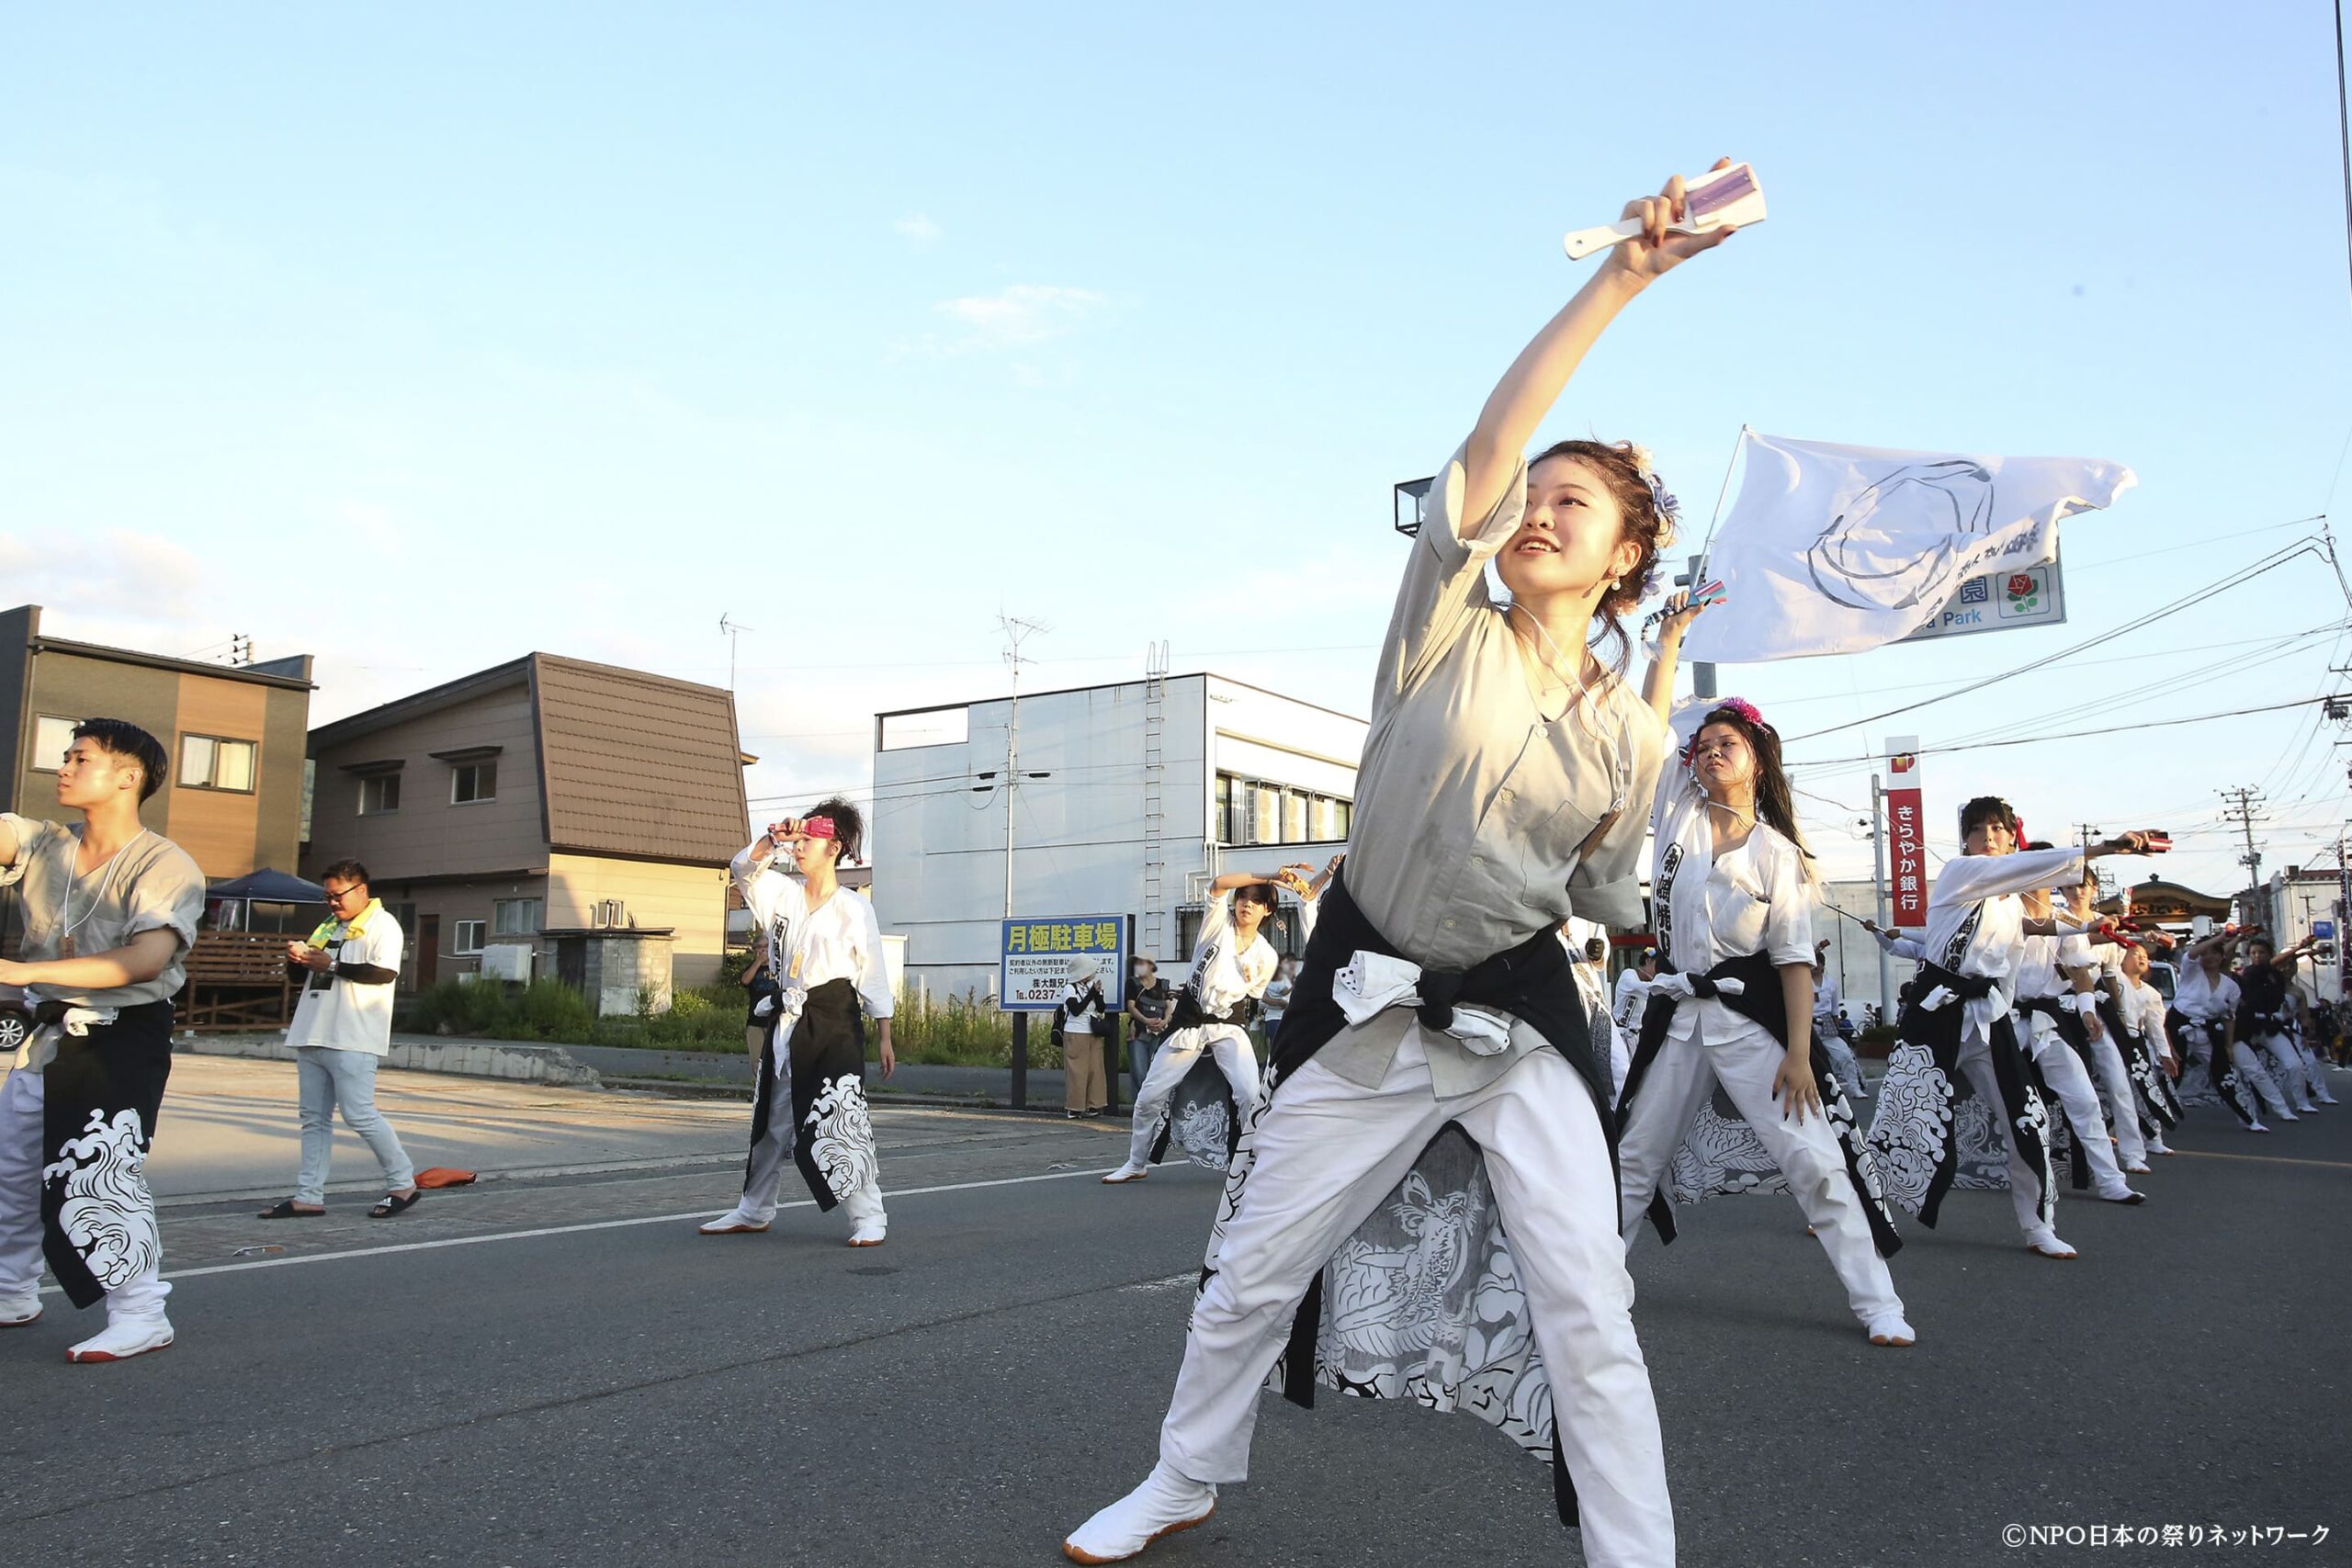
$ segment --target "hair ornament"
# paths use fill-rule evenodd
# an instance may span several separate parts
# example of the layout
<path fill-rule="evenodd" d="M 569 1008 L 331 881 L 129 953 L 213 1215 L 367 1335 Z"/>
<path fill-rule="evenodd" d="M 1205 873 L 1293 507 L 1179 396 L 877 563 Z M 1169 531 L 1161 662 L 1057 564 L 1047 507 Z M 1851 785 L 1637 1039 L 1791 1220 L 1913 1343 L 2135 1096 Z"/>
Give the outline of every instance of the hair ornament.
<path fill-rule="evenodd" d="M 1713 705 L 1713 711 L 1726 711 L 1734 715 L 1749 727 L 1777 736 L 1777 730 L 1767 721 L 1753 703 L 1742 697 L 1732 696 L 1719 699 Z"/>

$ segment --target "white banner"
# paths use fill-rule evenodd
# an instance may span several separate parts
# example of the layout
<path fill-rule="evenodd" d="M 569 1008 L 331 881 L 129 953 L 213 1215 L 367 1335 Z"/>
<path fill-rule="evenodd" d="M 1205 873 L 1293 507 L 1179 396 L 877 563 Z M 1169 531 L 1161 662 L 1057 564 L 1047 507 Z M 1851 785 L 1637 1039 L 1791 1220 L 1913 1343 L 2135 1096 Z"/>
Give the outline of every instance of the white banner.
<path fill-rule="evenodd" d="M 1745 662 L 1859 651 L 1911 636 L 1934 624 L 1966 579 L 2023 570 L 2054 559 L 2061 519 L 2108 506 L 2137 480 L 2123 465 L 2094 459 L 1987 457 L 1899 451 L 1804 441 L 1751 434 L 1740 495 L 1716 532 L 1704 570 L 1724 581 L 1724 603 L 1697 619 L 1681 651 L 1690 661 Z"/>

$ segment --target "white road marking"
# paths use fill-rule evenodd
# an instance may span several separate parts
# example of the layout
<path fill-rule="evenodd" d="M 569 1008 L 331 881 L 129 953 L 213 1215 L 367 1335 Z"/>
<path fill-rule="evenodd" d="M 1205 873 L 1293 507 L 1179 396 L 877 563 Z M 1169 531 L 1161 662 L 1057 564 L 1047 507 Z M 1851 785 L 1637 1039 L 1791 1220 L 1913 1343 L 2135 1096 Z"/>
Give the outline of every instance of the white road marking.
<path fill-rule="evenodd" d="M 164 1278 L 171 1281 L 224 1274 L 468 1246 L 714 1218 L 720 1212 L 703 1208 L 685 1213 L 585 1223 L 289 1257 L 273 1258 L 174 1271 Z M 1116 1167 L 1068 1171 L 892 1190 L 885 1195 L 891 1201 L 925 1195 L 1105 1175 Z M 816 1207 L 813 1199 L 780 1204 L 780 1211 Z M 58 1293 L 61 1288 L 53 1284 L 44 1287 L 42 1294 Z"/>

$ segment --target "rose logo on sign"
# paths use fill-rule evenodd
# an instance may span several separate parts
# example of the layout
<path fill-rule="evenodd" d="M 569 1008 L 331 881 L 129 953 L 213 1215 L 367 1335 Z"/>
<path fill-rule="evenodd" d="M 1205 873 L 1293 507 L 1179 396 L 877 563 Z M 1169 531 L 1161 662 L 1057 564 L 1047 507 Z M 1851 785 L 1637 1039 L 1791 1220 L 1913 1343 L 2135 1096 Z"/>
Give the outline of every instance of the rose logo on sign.
<path fill-rule="evenodd" d="M 2018 572 L 2008 575 L 2006 584 L 2006 613 L 2017 615 L 2030 615 L 2040 608 L 2042 585 L 2038 572 Z"/>

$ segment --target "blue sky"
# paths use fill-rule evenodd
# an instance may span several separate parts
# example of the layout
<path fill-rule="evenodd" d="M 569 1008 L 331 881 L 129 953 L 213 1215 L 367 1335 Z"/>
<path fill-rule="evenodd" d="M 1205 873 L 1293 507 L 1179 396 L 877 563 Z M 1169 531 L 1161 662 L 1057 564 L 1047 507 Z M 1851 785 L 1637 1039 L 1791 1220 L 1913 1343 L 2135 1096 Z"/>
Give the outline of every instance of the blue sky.
<path fill-rule="evenodd" d="M 10 13 L 0 24 L 0 598 L 42 602 L 56 632 L 192 653 L 248 631 L 264 655 L 318 653 L 324 719 L 537 648 L 724 682 L 723 612 L 746 624 L 739 686 L 761 796 L 865 783 L 873 711 L 1002 692 L 998 610 L 1050 622 L 1033 678 L 1060 685 L 1135 675 L 1158 637 L 1175 659 L 1358 712 L 1400 556 L 1387 488 L 1442 459 L 1519 344 L 1581 279 L 1556 237 L 1724 152 L 1758 164 L 1774 217 L 1640 299 L 1590 358 L 1546 431 L 1642 439 L 1702 525 L 1739 428 L 1884 446 L 2108 457 L 2134 466 L 2141 488 L 2069 531 L 2071 626 L 1724 673 L 1794 736 L 2058 649 L 2254 560 L 2331 505 L 2352 516 L 2352 344 L 2329 11 L 2297 0 L 2236 11 L 2224 29 L 2188 5 L 1734 7 L 905 7 L 874 17 L 802 7 L 405 6 L 396 14 L 285 6 Z M 2213 791 L 2260 783 L 2277 801 L 2272 863 L 2305 859 L 2347 809 L 2334 727 L 2293 710 L 2211 725 L 1929 758 L 1930 822 L 1968 792 L 1999 787 L 2041 820 L 2174 827 L 2177 874 L 2217 887 L 2232 875 Z M 2262 657 L 2263 642 L 2343 621 L 2335 579 L 2309 559 L 2068 664 L 1897 720 L 1792 744 L 1794 757 L 1829 763 L 1898 734 L 2033 734 L 2310 696 L 2325 689 L 2333 630 Z M 1806 768 L 1814 829 L 1834 873 L 1867 863 L 1845 819 L 1868 800 L 1867 767 Z"/>

